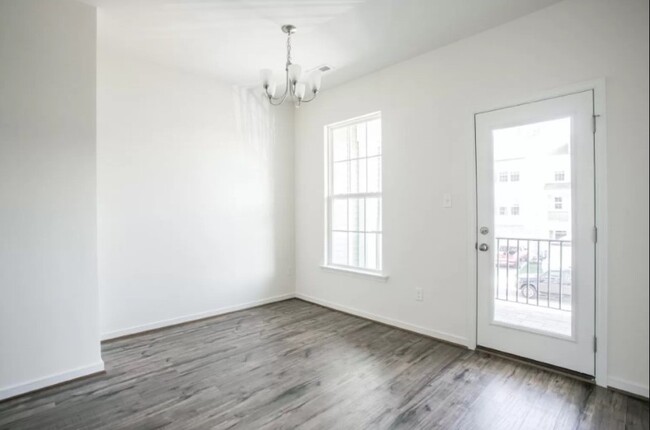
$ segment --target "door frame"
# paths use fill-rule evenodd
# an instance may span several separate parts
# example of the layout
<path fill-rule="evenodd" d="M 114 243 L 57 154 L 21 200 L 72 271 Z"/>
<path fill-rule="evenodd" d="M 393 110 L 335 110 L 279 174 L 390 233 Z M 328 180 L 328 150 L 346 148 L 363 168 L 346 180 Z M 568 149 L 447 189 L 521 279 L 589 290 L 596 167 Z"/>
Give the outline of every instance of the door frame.
<path fill-rule="evenodd" d="M 595 381 L 598 386 L 608 387 L 607 351 L 608 347 L 607 330 L 608 279 L 607 252 L 608 247 L 607 178 L 606 80 L 601 78 L 536 93 L 534 96 L 508 100 L 476 109 L 473 117 L 474 133 L 474 141 L 468 156 L 468 165 L 473 167 L 469 172 L 468 195 L 468 206 L 470 215 L 468 219 L 468 233 L 469 241 L 467 245 L 468 259 L 468 292 L 469 302 L 467 347 L 472 350 L 477 348 L 478 276 L 478 253 L 476 248 L 478 224 L 477 215 L 478 206 L 477 201 L 477 149 L 476 118 L 479 114 L 585 91 L 593 90 L 596 131 L 594 135 L 595 178 L 595 223 L 597 227 L 597 240 L 595 246 L 595 334 L 597 341 L 595 356 Z"/>

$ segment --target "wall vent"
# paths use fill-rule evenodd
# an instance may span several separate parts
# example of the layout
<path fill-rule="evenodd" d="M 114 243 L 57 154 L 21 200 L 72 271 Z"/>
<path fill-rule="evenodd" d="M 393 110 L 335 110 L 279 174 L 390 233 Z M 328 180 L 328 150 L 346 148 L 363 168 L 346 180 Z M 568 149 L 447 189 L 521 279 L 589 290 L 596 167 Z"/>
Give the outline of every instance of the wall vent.
<path fill-rule="evenodd" d="M 323 73 L 325 73 L 329 72 L 333 70 L 333 67 L 332 67 L 328 65 L 322 65 L 317 67 L 313 70 L 319 70 Z"/>

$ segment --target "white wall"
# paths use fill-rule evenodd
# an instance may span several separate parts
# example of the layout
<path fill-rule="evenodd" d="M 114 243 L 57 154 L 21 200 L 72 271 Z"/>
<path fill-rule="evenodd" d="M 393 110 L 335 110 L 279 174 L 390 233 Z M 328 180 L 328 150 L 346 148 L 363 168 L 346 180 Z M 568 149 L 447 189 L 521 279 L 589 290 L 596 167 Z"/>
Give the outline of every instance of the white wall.
<path fill-rule="evenodd" d="M 113 48 L 100 11 L 98 57 L 98 243 L 102 335 L 107 338 L 170 324 L 293 295 L 293 108 L 271 108 L 246 90 L 228 86 L 213 79 L 133 58 Z"/>
<path fill-rule="evenodd" d="M 0 0 L 0 399 L 103 369 L 100 355 L 96 258 L 95 69 L 96 39 L 96 17 L 94 8 L 72 1 L 45 2 L 37 0 Z"/>
<path fill-rule="evenodd" d="M 648 95 L 648 1 L 569 0 L 491 30 L 324 92 L 319 101 L 300 110 L 296 117 L 296 288 L 299 295 L 375 317 L 460 343 L 468 343 L 472 336 L 470 286 L 475 283 L 469 262 L 472 258 L 471 207 L 474 135 L 473 114 L 484 109 L 507 105 L 547 91 L 595 78 L 607 78 L 607 158 L 609 198 L 609 384 L 648 396 Z M 320 270 L 323 255 L 323 125 L 376 111 L 382 111 L 384 154 L 384 263 L 390 279 L 385 283 Z M 453 193 L 454 208 L 442 209 L 442 194 Z M 415 301 L 415 287 L 424 288 L 424 302 Z"/>

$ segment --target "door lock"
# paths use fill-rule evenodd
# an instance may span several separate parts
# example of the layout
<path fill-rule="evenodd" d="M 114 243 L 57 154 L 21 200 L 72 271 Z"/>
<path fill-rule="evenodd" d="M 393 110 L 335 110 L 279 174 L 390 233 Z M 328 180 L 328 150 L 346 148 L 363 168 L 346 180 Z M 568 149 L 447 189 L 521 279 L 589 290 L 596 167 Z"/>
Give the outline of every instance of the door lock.
<path fill-rule="evenodd" d="M 488 251 L 489 247 L 486 243 L 483 243 L 479 245 L 478 249 L 483 252 L 484 252 Z"/>

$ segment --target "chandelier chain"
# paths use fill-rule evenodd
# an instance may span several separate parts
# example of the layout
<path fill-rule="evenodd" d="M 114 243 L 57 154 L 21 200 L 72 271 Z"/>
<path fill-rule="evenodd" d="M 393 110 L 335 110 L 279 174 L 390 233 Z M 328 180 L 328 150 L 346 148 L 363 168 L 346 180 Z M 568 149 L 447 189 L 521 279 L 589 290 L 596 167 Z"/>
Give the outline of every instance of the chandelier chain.
<path fill-rule="evenodd" d="M 291 33 L 289 33 L 287 37 L 287 67 L 292 64 L 291 61 Z"/>

